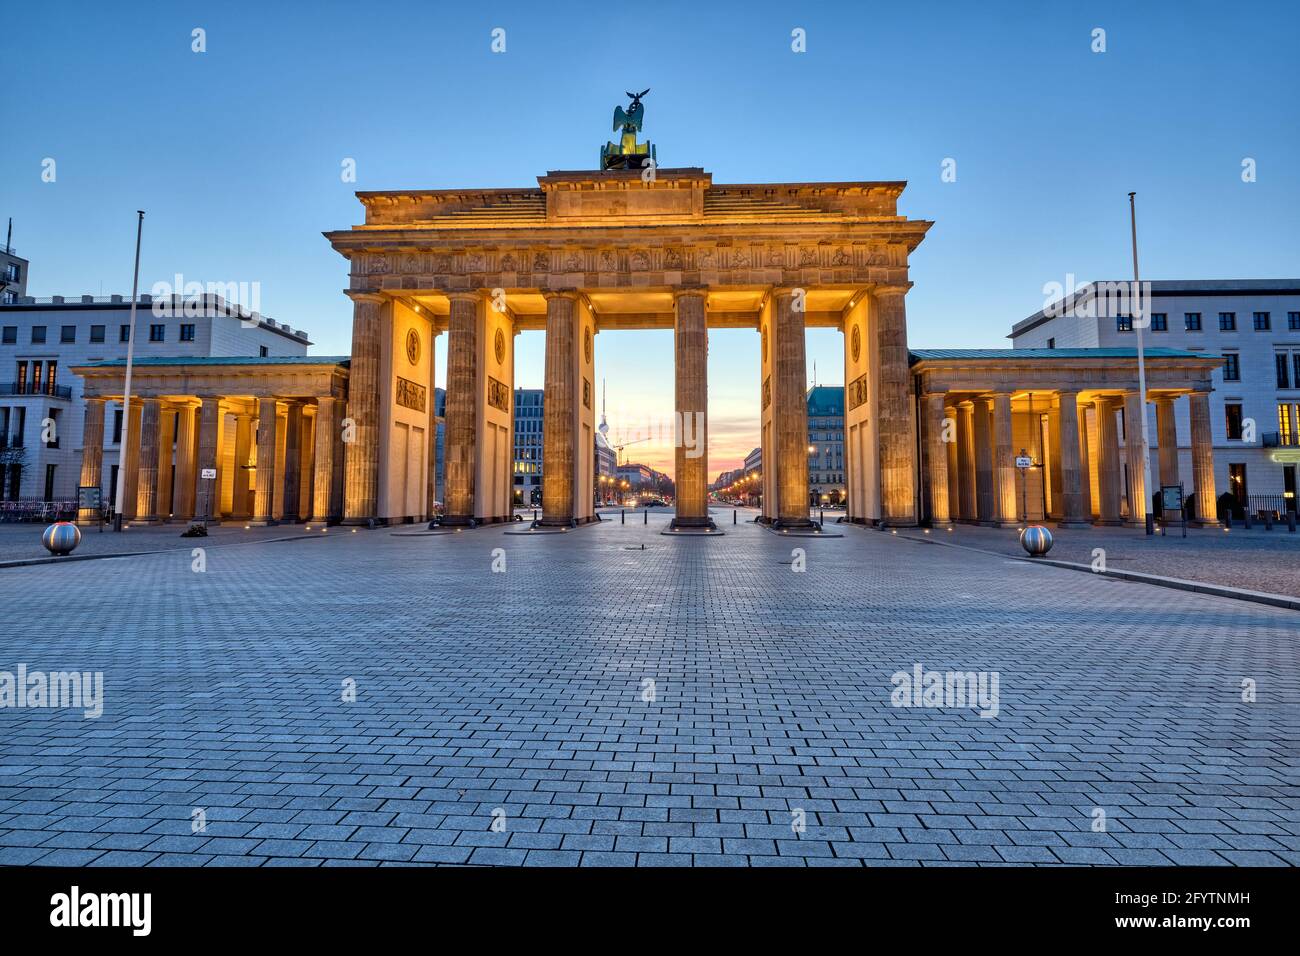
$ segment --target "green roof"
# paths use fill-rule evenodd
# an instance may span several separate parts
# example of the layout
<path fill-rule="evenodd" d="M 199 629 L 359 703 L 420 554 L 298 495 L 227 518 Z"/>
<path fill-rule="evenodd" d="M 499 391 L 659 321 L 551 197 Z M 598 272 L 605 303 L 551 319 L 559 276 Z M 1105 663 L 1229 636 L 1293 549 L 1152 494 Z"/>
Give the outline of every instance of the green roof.
<path fill-rule="evenodd" d="M 210 366 L 253 365 L 275 366 L 284 365 L 334 365 L 349 366 L 351 356 L 177 356 L 167 357 L 150 357 L 134 358 L 132 364 L 136 367 L 151 367 L 185 365 Z M 84 363 L 79 367 L 96 368 L 123 367 L 127 364 L 125 358 Z"/>
<path fill-rule="evenodd" d="M 1137 359 L 1136 348 L 1089 348 L 1027 349 L 939 349 L 909 350 L 910 363 L 926 360 L 1018 360 L 1109 359 Z M 1204 354 L 1169 348 L 1148 348 L 1144 350 L 1147 358 L 1218 358 Z"/>

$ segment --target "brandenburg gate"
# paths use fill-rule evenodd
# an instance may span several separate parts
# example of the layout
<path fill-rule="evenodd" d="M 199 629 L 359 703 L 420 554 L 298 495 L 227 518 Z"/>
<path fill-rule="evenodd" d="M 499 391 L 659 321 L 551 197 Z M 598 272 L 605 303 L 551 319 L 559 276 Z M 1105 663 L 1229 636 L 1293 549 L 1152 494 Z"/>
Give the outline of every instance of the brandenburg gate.
<path fill-rule="evenodd" d="M 432 397 L 434 338 L 447 332 L 445 525 L 497 522 L 511 518 L 513 336 L 526 329 L 546 332 L 542 525 L 569 526 L 594 520 L 594 361 L 597 335 L 609 329 L 672 329 L 675 343 L 675 410 L 680 429 L 695 438 L 676 447 L 676 528 L 707 527 L 707 352 L 709 328 L 750 328 L 761 337 L 761 366 L 755 385 L 762 404 L 763 518 L 779 527 L 809 527 L 806 406 L 805 328 L 834 327 L 845 333 L 846 428 L 851 514 L 889 524 L 915 524 L 915 431 L 906 328 L 907 260 L 931 224 L 898 215 L 902 181 L 718 185 L 703 168 L 642 168 L 546 173 L 535 188 L 359 192 L 365 223 L 325 236 L 351 262 L 349 294 L 355 308 L 348 405 L 356 436 L 346 447 L 344 520 L 422 518 L 432 464 L 429 428 L 413 444 L 412 424 Z"/>

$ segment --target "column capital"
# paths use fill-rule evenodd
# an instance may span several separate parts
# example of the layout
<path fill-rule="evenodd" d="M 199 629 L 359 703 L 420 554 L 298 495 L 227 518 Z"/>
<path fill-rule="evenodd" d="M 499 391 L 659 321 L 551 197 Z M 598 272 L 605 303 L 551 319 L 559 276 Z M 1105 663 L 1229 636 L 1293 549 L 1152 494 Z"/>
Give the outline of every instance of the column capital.
<path fill-rule="evenodd" d="M 388 298 L 377 290 L 350 290 L 343 290 L 347 296 L 355 303 L 366 302 L 368 303 L 381 304 Z"/>
<path fill-rule="evenodd" d="M 580 293 L 578 289 L 571 287 L 563 287 L 565 288 L 546 289 L 540 290 L 542 295 L 548 301 L 555 299 L 565 299 L 576 301 L 580 298 Z"/>
<path fill-rule="evenodd" d="M 707 297 L 710 289 L 706 284 L 677 285 L 671 289 L 674 302 L 679 298 L 685 296 L 694 296 Z"/>
<path fill-rule="evenodd" d="M 928 401 L 934 399 L 947 400 L 947 390 L 926 390 L 922 392 L 922 398 Z"/>
<path fill-rule="evenodd" d="M 467 290 L 445 290 L 444 294 L 450 302 L 465 301 L 476 303 L 483 301 L 489 294 L 488 290 L 482 289 L 471 289 Z"/>

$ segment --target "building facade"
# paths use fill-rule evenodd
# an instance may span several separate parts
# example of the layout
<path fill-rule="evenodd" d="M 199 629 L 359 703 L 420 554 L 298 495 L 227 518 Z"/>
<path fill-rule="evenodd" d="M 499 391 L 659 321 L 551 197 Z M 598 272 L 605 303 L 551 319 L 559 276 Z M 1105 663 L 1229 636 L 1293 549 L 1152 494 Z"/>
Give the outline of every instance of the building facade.
<path fill-rule="evenodd" d="M 0 495 L 5 499 L 67 500 L 75 498 L 80 476 L 84 417 L 83 382 L 70 368 L 126 357 L 130 325 L 130 300 L 121 296 L 66 298 L 57 296 L 39 300 L 29 297 L 0 306 L 0 367 L 7 381 L 0 383 L 0 431 L 8 460 Z M 137 308 L 135 354 L 136 361 L 162 357 L 304 356 L 310 343 L 307 334 L 260 315 L 248 316 L 240 307 L 217 296 L 158 299 L 143 295 Z M 102 448 L 114 463 L 122 430 L 120 404 L 106 407 L 107 425 L 102 436 Z M 117 465 L 113 464 L 102 476 L 105 501 L 114 501 Z"/>
<path fill-rule="evenodd" d="M 1273 280 L 1155 281 L 1142 285 L 1149 290 L 1148 323 L 1143 330 L 1145 347 L 1177 349 L 1217 359 L 1210 401 L 1210 425 L 1215 452 L 1215 484 L 1220 493 L 1230 492 L 1240 507 L 1249 501 L 1253 510 L 1282 511 L 1295 508 L 1300 457 L 1300 279 Z M 1100 282 L 1082 285 L 1076 293 L 1015 324 L 1009 336 L 1016 349 L 1135 348 L 1134 310 L 1125 292 L 1130 283 Z M 1192 463 L 1192 423 L 1188 407 L 1178 408 L 1169 431 L 1157 428 L 1158 404 L 1147 409 L 1152 456 L 1166 452 L 1160 442 L 1173 442 L 1184 475 Z"/>
<path fill-rule="evenodd" d="M 544 393 L 542 389 L 514 389 L 514 505 L 520 507 L 532 507 L 541 505 L 542 483 L 544 410 Z"/>
<path fill-rule="evenodd" d="M 845 500 L 844 465 L 844 386 L 814 386 L 807 391 L 807 403 L 809 446 L 808 456 L 810 503 L 812 507 L 839 507 Z"/>

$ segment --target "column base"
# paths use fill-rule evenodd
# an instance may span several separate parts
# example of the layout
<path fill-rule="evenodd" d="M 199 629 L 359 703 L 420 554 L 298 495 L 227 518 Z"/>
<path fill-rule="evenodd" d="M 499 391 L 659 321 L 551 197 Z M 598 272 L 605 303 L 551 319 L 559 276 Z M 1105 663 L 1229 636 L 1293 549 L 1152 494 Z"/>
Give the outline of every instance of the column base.
<path fill-rule="evenodd" d="M 1057 521 L 1055 526 L 1059 529 L 1086 529 L 1092 527 L 1092 522 L 1080 519 L 1063 519 Z"/>
<path fill-rule="evenodd" d="M 314 516 L 308 519 L 307 523 L 312 524 L 319 524 L 329 526 L 340 524 L 340 519 L 336 516 L 329 517 L 321 516 Z"/>
<path fill-rule="evenodd" d="M 717 527 L 712 518 L 707 516 L 699 517 L 674 517 L 670 522 L 669 531 L 690 531 L 707 530 L 716 531 Z"/>
<path fill-rule="evenodd" d="M 481 522 L 476 518 L 470 515 L 444 515 L 443 517 L 434 521 L 430 522 L 430 526 L 436 525 L 444 527 L 477 527 Z"/>
<path fill-rule="evenodd" d="M 271 527 L 280 525 L 280 520 L 272 518 L 255 518 L 242 522 L 251 527 Z M 195 518 L 194 521 L 200 521 L 205 519 Z"/>
<path fill-rule="evenodd" d="M 131 519 L 131 523 L 137 525 L 159 526 L 164 524 L 164 520 L 156 516 L 145 516 Z"/>
<path fill-rule="evenodd" d="M 930 521 L 930 528 L 933 530 L 953 530 L 956 524 L 952 521 L 948 520 L 949 521 Z"/>
<path fill-rule="evenodd" d="M 1189 527 L 1196 528 L 1222 528 L 1224 523 L 1219 519 L 1188 519 L 1187 523 Z"/>
<path fill-rule="evenodd" d="M 1123 520 L 1118 518 L 1099 518 L 1094 521 L 1094 526 L 1109 527 L 1118 527 L 1124 524 Z"/>

